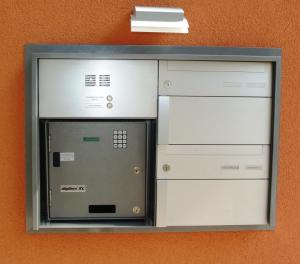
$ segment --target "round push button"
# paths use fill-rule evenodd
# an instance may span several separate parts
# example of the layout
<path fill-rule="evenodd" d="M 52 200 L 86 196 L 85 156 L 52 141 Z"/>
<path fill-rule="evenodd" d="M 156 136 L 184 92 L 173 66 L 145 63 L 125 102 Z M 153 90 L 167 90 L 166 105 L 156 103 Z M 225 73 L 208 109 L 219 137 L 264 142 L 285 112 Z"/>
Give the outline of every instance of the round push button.
<path fill-rule="evenodd" d="M 113 100 L 113 97 L 110 95 L 107 96 L 107 101 L 109 101 L 109 102 Z"/>

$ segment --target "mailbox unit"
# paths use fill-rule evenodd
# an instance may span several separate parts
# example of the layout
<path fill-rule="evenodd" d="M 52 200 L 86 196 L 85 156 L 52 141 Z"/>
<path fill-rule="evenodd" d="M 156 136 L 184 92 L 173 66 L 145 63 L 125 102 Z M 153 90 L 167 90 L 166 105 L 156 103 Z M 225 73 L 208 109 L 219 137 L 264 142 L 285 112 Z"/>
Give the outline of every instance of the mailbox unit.
<path fill-rule="evenodd" d="M 273 229 L 275 225 L 278 149 L 281 49 L 206 47 L 139 46 L 85 46 L 27 45 L 25 49 L 26 57 L 26 124 L 27 230 L 33 232 L 91 232 L 172 231 Z"/>

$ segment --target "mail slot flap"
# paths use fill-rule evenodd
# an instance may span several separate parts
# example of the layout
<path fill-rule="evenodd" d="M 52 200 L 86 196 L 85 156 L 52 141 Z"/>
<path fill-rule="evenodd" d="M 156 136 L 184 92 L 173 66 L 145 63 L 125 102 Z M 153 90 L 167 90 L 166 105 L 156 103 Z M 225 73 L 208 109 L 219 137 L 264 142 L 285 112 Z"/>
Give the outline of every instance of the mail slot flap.
<path fill-rule="evenodd" d="M 157 116 L 157 82 L 158 62 L 155 60 L 86 60 L 64 59 L 39 59 L 39 113 L 40 117 L 123 117 L 136 118 L 140 117 L 149 118 L 153 118 Z"/>
<path fill-rule="evenodd" d="M 158 142 L 163 145 L 166 144 L 270 144 L 271 122 L 271 98 L 229 97 L 177 97 L 159 96 Z"/>
<path fill-rule="evenodd" d="M 166 95 L 191 96 L 253 96 L 272 97 L 272 92 L 271 86 L 272 84 L 272 64 L 269 62 L 254 62 L 210 61 L 159 61 L 159 95 Z"/>
<path fill-rule="evenodd" d="M 256 179 L 269 178 L 269 145 L 158 145 L 157 150 L 157 179 Z"/>
<path fill-rule="evenodd" d="M 161 227 L 166 226 L 203 226 L 226 225 L 263 225 L 268 223 L 268 180 L 157 180 L 157 226 Z"/>

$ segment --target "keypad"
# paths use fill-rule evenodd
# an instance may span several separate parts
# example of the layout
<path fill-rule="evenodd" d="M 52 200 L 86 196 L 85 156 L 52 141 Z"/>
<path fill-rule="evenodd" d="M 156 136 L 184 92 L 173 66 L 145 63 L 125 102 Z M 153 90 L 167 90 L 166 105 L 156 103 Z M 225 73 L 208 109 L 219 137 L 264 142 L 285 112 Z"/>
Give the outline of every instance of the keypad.
<path fill-rule="evenodd" d="M 126 149 L 127 147 L 127 130 L 113 130 L 113 148 L 116 149 Z"/>

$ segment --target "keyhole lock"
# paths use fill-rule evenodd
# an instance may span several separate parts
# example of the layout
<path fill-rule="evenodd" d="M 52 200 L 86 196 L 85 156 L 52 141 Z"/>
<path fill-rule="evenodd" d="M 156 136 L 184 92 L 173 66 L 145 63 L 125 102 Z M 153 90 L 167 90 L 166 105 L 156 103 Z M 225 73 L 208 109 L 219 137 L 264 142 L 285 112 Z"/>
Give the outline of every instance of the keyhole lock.
<path fill-rule="evenodd" d="M 134 214 L 139 214 L 141 210 L 140 207 L 136 206 L 134 206 L 132 210 Z"/>
<path fill-rule="evenodd" d="M 172 82 L 170 80 L 166 80 L 165 82 L 164 80 L 164 87 L 166 88 L 170 88 L 172 86 Z"/>
<path fill-rule="evenodd" d="M 136 166 L 134 166 L 133 171 L 135 175 L 136 173 L 136 175 L 140 174 L 141 170 L 140 167 Z"/>
<path fill-rule="evenodd" d="M 162 168 L 164 172 L 166 172 L 170 171 L 171 168 L 169 164 L 163 164 Z"/>

